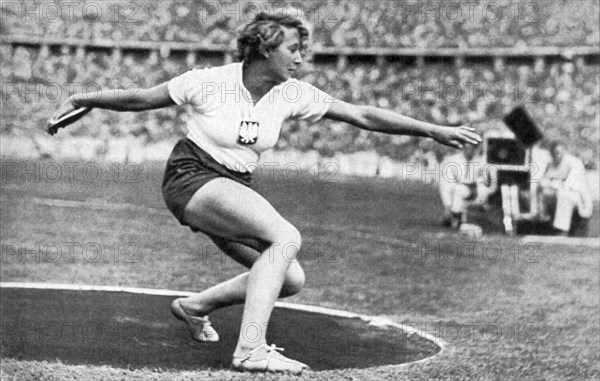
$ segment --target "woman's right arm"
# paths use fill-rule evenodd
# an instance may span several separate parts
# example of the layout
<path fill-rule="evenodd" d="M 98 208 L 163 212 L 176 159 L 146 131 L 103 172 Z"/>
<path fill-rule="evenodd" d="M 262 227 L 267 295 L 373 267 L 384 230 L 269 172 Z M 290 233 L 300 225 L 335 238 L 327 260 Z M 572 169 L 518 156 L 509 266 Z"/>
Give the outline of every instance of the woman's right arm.
<path fill-rule="evenodd" d="M 176 104 L 172 99 L 169 93 L 168 86 L 168 81 L 157 86 L 147 89 L 131 88 L 133 89 L 124 89 L 104 90 L 90 94 L 81 93 L 75 94 L 69 97 L 70 104 L 75 108 L 83 107 L 107 109 L 117 111 L 141 111 L 162 108 L 175 105 Z"/>
<path fill-rule="evenodd" d="M 176 104 L 170 96 L 168 88 L 168 81 L 162 84 L 149 89 L 141 89 L 137 88 L 129 89 L 102 90 L 92 94 L 80 93 L 72 95 L 62 103 L 49 119 L 46 131 L 51 135 L 56 134 L 57 130 L 64 127 L 77 119 L 65 122 L 61 125 L 58 121 L 62 118 L 78 109 L 87 108 L 87 109 L 100 108 L 118 111 L 140 111 L 156 109 L 171 106 Z"/>

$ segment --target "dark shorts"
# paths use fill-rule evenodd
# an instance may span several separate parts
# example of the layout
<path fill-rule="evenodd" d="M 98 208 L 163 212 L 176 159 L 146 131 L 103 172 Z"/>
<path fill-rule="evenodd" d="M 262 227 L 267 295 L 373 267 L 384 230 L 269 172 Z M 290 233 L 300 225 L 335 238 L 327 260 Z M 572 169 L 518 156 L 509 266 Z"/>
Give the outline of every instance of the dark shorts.
<path fill-rule="evenodd" d="M 163 196 L 168 208 L 175 216 L 182 225 L 189 226 L 184 221 L 183 216 L 185 208 L 195 192 L 211 180 L 219 178 L 227 178 L 235 181 L 243 185 L 250 187 L 252 182 L 251 173 L 232 171 L 219 163 L 211 156 L 189 139 L 185 138 L 177 142 L 167 162 L 162 187 Z M 198 230 L 192 228 L 193 232 Z"/>

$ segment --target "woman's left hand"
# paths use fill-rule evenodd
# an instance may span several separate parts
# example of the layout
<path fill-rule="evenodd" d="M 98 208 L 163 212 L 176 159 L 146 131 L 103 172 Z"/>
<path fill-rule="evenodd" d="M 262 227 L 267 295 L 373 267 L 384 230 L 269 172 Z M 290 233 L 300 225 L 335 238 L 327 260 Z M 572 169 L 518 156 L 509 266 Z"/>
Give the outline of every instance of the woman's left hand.
<path fill-rule="evenodd" d="M 478 145 L 482 140 L 481 136 L 477 133 L 475 129 L 467 126 L 451 127 L 441 126 L 433 132 L 432 137 L 433 139 L 442 144 L 461 149 L 463 148 L 463 144 L 467 144 Z"/>

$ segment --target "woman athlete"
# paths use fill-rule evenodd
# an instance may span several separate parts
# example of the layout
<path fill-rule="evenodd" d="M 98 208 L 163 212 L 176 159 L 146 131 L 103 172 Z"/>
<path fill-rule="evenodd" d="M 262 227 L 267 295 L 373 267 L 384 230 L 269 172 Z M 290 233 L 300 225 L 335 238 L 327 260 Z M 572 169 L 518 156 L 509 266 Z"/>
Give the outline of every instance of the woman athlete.
<path fill-rule="evenodd" d="M 197 294 L 175 300 L 170 308 L 175 316 L 187 323 L 195 339 L 201 341 L 218 341 L 218 336 L 206 316 L 215 310 L 230 305 L 245 303 L 240 334 L 233 356 L 232 368 L 243 370 L 300 373 L 308 367 L 303 363 L 284 357 L 275 346 L 266 344 L 266 330 L 276 298 L 290 296 L 299 292 L 304 285 L 305 275 L 296 257 L 301 245 L 300 232 L 276 211 L 271 204 L 250 187 L 252 164 L 257 162 L 260 153 L 276 145 L 283 121 L 290 119 L 316 121 L 322 118 L 346 122 L 363 129 L 391 134 L 430 137 L 443 144 L 458 148 L 466 144 L 478 145 L 482 138 L 471 128 L 438 126 L 375 107 L 353 105 L 332 97 L 304 82 L 291 78 L 302 63 L 308 32 L 298 19 L 261 13 L 243 29 L 237 41 L 239 62 L 218 67 L 189 71 L 163 84 L 125 96 L 110 91 L 102 91 L 92 98 L 75 93 L 59 107 L 53 119 L 82 107 L 108 109 L 118 111 L 141 111 L 185 104 L 193 106 L 193 114 L 188 123 L 188 136 L 177 143 L 167 163 L 162 191 L 167 205 L 181 223 L 205 234 L 232 259 L 248 267 L 249 271 Z M 52 134 L 57 130 L 50 128 L 48 132 Z"/>

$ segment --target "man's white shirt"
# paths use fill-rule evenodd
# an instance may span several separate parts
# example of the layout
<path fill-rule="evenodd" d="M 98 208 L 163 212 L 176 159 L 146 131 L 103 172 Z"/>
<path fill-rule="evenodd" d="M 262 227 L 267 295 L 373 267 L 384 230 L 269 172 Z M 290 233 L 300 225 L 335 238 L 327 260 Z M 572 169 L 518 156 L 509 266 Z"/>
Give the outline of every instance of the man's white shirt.
<path fill-rule="evenodd" d="M 441 165 L 440 182 L 463 184 L 474 184 L 481 178 L 482 166 L 483 161 L 481 157 L 477 156 L 468 161 L 463 152 L 459 152 L 448 156 L 442 161 Z"/>
<path fill-rule="evenodd" d="M 168 84 L 169 94 L 177 105 L 188 104 L 194 109 L 187 123 L 188 131 L 187 137 L 209 154 L 217 161 L 230 169 L 243 172 L 253 170 L 261 152 L 274 147 L 279 137 L 283 121 L 290 119 L 317 121 L 327 112 L 333 99 L 330 95 L 303 81 L 292 79 L 274 87 L 255 104 L 249 92 L 242 83 L 242 62 L 205 69 L 193 69 L 174 78 Z"/>

